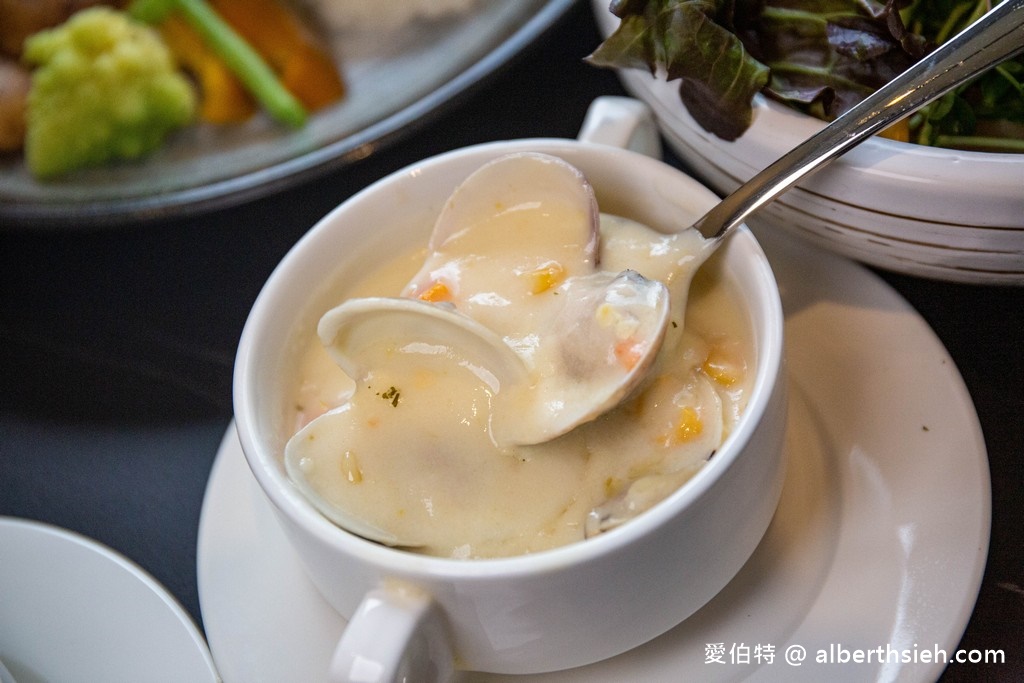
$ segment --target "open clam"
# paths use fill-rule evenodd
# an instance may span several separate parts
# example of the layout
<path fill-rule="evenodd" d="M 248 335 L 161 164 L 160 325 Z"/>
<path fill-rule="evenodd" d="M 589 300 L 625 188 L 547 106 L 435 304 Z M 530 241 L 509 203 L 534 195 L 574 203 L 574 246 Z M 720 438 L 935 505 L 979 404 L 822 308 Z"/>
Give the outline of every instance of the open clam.
<path fill-rule="evenodd" d="M 494 438 L 501 444 L 533 444 L 552 439 L 614 407 L 639 384 L 662 342 L 668 324 L 669 296 L 664 285 L 633 272 L 609 273 L 599 270 L 600 216 L 592 187 L 578 169 L 558 157 L 528 152 L 503 156 L 481 167 L 455 190 L 434 226 L 425 263 L 403 292 L 403 296 L 446 302 L 493 331 L 521 358 L 529 373 L 529 382 L 517 390 L 511 410 L 503 410 L 494 425 Z"/>
<path fill-rule="evenodd" d="M 416 520 L 418 492 L 383 491 L 391 477 L 383 473 L 431 437 L 431 422 L 463 424 L 462 440 L 489 439 L 489 424 L 494 398 L 527 380 L 523 362 L 491 331 L 450 307 L 402 298 L 353 298 L 323 315 L 317 330 L 329 354 L 357 384 L 347 403 L 313 420 L 288 441 L 284 460 L 290 478 L 325 516 L 353 533 L 388 545 L 418 548 L 425 540 L 416 535 L 423 525 Z M 401 509 L 408 512 L 406 525 L 378 518 L 381 510 Z M 389 497 L 393 504 L 380 506 L 383 497 Z M 407 439 L 419 440 L 410 446 Z"/>
<path fill-rule="evenodd" d="M 396 365 L 399 359 L 409 363 L 409 372 L 415 372 L 419 364 L 428 364 L 446 371 L 456 368 L 470 372 L 495 395 L 505 386 L 524 383 L 527 376 L 524 364 L 496 334 L 473 319 L 458 312 L 452 307 L 403 298 L 371 297 L 350 300 L 327 312 L 318 323 L 318 335 L 331 357 L 357 383 L 366 380 L 375 370 Z"/>

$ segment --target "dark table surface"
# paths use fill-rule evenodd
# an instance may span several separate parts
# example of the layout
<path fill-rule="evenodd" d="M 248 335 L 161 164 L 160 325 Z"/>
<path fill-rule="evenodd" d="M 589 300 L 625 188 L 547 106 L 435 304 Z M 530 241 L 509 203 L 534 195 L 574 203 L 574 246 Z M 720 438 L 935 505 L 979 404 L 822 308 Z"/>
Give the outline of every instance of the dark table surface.
<path fill-rule="evenodd" d="M 590 100 L 601 94 L 625 94 L 614 74 L 584 65 L 581 59 L 600 42 L 588 4 L 579 2 L 562 20 L 507 68 L 392 145 L 351 166 L 243 205 L 185 218 L 118 227 L 75 230 L 0 229 L 0 514 L 44 521 L 85 534 L 123 553 L 165 585 L 201 626 L 202 620 L 196 583 L 197 530 L 205 486 L 220 441 L 232 417 L 230 377 L 238 338 L 250 307 L 267 276 L 289 247 L 332 207 L 377 178 L 430 155 L 473 143 L 523 137 L 575 137 Z M 1024 288 L 957 285 L 879 272 L 929 323 L 955 360 L 977 408 L 986 441 L 992 478 L 993 514 L 988 562 L 977 603 L 960 645 L 965 649 L 1003 649 L 1005 664 L 949 666 L 941 680 L 1024 681 L 1024 492 L 1021 462 L 1024 431 Z"/>

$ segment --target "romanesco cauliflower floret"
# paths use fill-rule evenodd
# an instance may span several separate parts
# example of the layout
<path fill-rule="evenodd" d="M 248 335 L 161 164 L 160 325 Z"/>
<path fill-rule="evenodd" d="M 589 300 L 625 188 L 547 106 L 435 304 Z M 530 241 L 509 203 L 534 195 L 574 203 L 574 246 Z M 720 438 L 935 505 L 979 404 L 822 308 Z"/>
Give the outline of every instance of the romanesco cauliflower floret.
<path fill-rule="evenodd" d="M 79 168 L 101 164 L 114 159 L 135 159 L 159 147 L 168 133 L 192 120 L 196 107 L 196 98 L 191 83 L 178 71 L 170 53 L 155 31 L 120 12 L 104 6 L 81 11 L 60 26 L 36 34 L 25 41 L 24 59 L 35 68 L 28 100 L 25 157 L 30 171 L 39 178 L 48 178 Z"/>

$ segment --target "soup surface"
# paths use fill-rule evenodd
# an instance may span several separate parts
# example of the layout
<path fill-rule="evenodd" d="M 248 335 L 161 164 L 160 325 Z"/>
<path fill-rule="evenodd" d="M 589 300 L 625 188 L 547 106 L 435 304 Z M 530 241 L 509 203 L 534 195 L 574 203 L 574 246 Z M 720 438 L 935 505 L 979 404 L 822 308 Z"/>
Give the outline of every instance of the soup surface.
<path fill-rule="evenodd" d="M 356 383 L 343 371 L 316 337 L 305 352 L 295 393 L 295 431 L 285 454 L 290 473 L 299 475 L 328 516 L 333 505 L 402 540 L 397 544 L 425 554 L 467 559 L 521 555 L 583 540 L 635 517 L 678 489 L 706 463 L 737 423 L 749 394 L 756 356 L 747 312 L 719 275 L 716 257 L 700 268 L 687 288 L 699 246 L 690 235 L 664 235 L 629 220 L 601 215 L 599 268 L 614 274 L 628 269 L 666 284 L 672 297 L 672 318 L 662 346 L 642 385 L 616 408 L 552 440 L 534 445 L 497 444 L 492 427 L 496 411 L 502 409 L 491 387 L 474 373 L 443 371 L 409 362 L 383 363 Z M 470 277 L 481 282 L 473 297 L 483 310 L 478 317 L 499 316 L 518 338 L 530 336 L 532 296 L 555 295 L 559 276 L 556 268 L 531 270 L 532 290 L 519 301 L 488 307 L 487 272 L 513 273 L 515 263 L 478 260 Z M 433 255 L 420 250 L 399 256 L 348 291 L 337 292 L 337 302 L 365 297 L 432 296 L 422 282 Z"/>

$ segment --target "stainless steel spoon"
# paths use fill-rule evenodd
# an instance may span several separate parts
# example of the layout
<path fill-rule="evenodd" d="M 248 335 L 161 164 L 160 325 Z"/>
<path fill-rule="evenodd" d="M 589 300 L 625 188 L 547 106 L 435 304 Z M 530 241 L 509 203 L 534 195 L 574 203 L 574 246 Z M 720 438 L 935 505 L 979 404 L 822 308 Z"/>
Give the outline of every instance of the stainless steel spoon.
<path fill-rule="evenodd" d="M 1024 51 L 1024 0 L 1005 0 L 985 15 L 881 88 L 755 175 L 723 199 L 690 227 L 700 233 L 706 241 L 701 254 L 702 259 L 708 259 L 729 234 L 752 214 L 771 202 L 801 180 L 888 126 L 981 73 Z M 676 291 L 689 289 L 689 281 L 680 277 L 675 284 Z M 657 354 L 661 347 L 654 345 L 646 353 Z"/>
<path fill-rule="evenodd" d="M 726 197 L 693 225 L 714 247 L 748 217 L 810 174 L 824 166 L 874 134 L 982 72 L 1024 51 L 1024 0 L 1005 0 L 960 33 L 757 174 Z"/>

